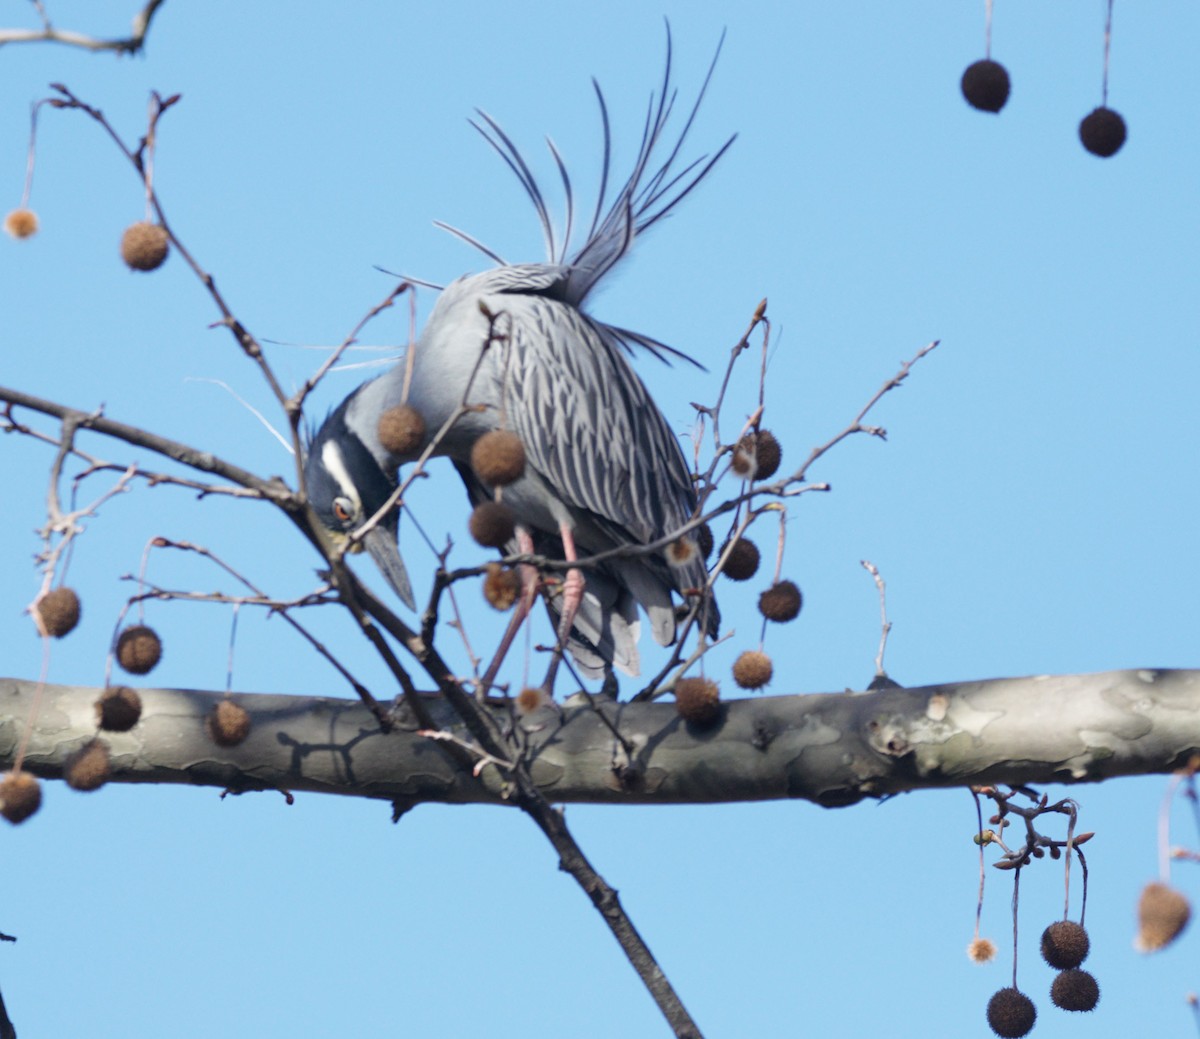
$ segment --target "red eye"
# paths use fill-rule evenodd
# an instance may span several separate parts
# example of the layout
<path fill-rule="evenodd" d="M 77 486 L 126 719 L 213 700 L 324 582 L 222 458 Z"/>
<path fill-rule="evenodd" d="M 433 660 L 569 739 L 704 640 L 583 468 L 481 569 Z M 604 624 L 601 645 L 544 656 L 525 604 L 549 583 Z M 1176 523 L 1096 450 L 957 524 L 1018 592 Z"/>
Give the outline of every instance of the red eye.
<path fill-rule="evenodd" d="M 335 517 L 339 522 L 346 523 L 351 520 L 352 515 L 348 507 L 350 504 L 347 499 L 341 498 L 336 498 L 333 503 L 333 513 Z"/>

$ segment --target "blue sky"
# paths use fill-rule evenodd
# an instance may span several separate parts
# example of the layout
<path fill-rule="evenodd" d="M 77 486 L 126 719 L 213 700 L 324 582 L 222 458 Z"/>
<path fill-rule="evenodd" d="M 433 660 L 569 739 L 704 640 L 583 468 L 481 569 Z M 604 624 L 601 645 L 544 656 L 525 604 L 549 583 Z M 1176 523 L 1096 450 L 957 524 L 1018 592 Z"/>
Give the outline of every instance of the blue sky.
<path fill-rule="evenodd" d="M 889 583 L 891 675 L 905 683 L 1197 663 L 1195 388 L 1200 371 L 1196 5 L 1116 5 L 1109 98 L 1130 124 L 1126 149 L 1106 162 L 1083 152 L 1075 127 L 1099 101 L 1104 3 L 998 4 L 992 54 L 1010 69 L 1014 94 L 999 118 L 969 110 L 957 88 L 963 67 L 983 55 L 983 3 L 557 4 L 185 5 L 168 0 L 137 60 L 44 47 L 0 48 L 0 209 L 20 201 L 29 104 L 60 80 L 135 137 L 151 88 L 185 95 L 162 124 L 156 181 L 173 225 L 257 336 L 327 348 L 389 289 L 373 264 L 441 282 L 480 267 L 481 258 L 431 225 L 438 218 L 469 230 L 512 260 L 541 259 L 540 230 L 516 183 L 465 121 L 477 105 L 489 111 L 554 183 L 542 137 L 552 135 L 587 199 L 599 175 L 599 126 L 589 76 L 606 90 L 621 170 L 635 149 L 646 98 L 661 78 L 665 14 L 673 26 L 681 98 L 691 100 L 724 27 L 729 35 L 692 141 L 700 151 L 740 135 L 707 183 L 652 232 L 591 305 L 596 316 L 658 336 L 707 363 L 710 373 L 638 363 L 670 422 L 684 434 L 762 296 L 774 323 L 766 418 L 793 463 L 841 428 L 903 360 L 935 337 L 943 343 L 873 415 L 890 439 L 846 442 L 812 472 L 835 490 L 790 504 L 785 570 L 806 592 L 802 619 L 769 635 L 778 693 L 859 688 L 869 680 L 879 631 L 876 592 L 858 560 L 874 560 Z M 386 806 L 323 796 L 218 798 L 215 791 L 111 786 L 86 797 L 52 783 L 38 817 L 1 833 L 0 930 L 21 938 L 0 948 L 0 983 L 22 1035 L 230 1035 L 659 1036 L 665 1029 L 601 922 L 526 819 L 501 810 L 422 806 L 391 827 Z M 983 1006 L 1009 976 L 1008 953 L 986 968 L 967 962 L 977 878 L 970 796 L 946 791 L 827 812 L 801 803 L 643 809 L 568 808 L 567 818 L 709 1035 L 987 1035 Z M 203 445 L 262 473 L 290 473 L 292 461 L 233 398 L 207 380 L 221 380 L 264 411 L 272 401 L 178 256 L 151 277 L 130 275 L 116 259 L 121 229 L 143 215 L 139 184 L 98 128 L 76 113 L 44 112 L 33 198 L 43 229 L 29 242 L 0 241 L 0 382 Z M 1102 1004 L 1087 1024 L 1051 1008 L 1035 938 L 1062 907 L 1058 867 L 1024 877 L 1020 981 L 1042 1010 L 1035 1036 L 1191 1032 L 1184 995 L 1196 985 L 1194 939 L 1149 961 L 1131 951 L 1134 899 L 1155 870 L 1154 826 L 1162 779 L 1079 788 L 1082 827 L 1095 830 L 1089 920 Z M 85 592 L 83 627 L 53 650 L 50 679 L 98 685 L 108 638 L 147 539 L 158 534 L 202 542 L 283 596 L 309 589 L 316 559 L 266 509 L 195 500 L 162 488 L 113 500 L 76 547 L 69 579 Z M 6 493 L 1 639 L 6 673 L 35 678 L 42 651 L 22 610 L 38 588 L 34 567 L 49 451 L 11 436 L 0 442 Z M 242 616 L 233 687 L 342 696 L 348 691 L 277 623 Z M 230 615 L 215 606 L 153 607 L 166 647 L 156 684 L 222 688 Z M 425 530 L 467 546 L 458 477 L 442 466 L 412 501 Z M 124 31 L 130 5 L 55 3 L 58 24 L 104 34 Z M 724 588 L 721 607 L 736 635 L 714 672 L 757 638 L 752 587 Z M 192 559 L 160 559 L 152 573 L 167 586 L 216 588 L 221 578 Z M 313 621 L 380 690 L 386 682 L 346 623 Z M 991 872 L 984 930 L 1002 945 L 1009 930 L 1009 880 Z M 287 344 L 271 357 L 289 383 L 301 381 L 324 354 Z M 364 337 L 392 351 L 408 339 L 407 308 L 396 308 Z M 748 365 L 734 377 L 733 415 L 752 410 L 756 378 Z M 432 556 L 405 541 L 417 587 L 433 572 Z M 354 387 L 360 371 L 322 387 L 320 409 Z M 472 607 L 471 628 L 485 645 L 498 622 Z M 11 3 L 0 22 L 28 25 L 28 5 Z M 97 454 L 126 459 L 121 445 L 93 440 Z M 1176 841 L 1196 843 L 1181 813 Z M 435 297 L 419 294 L 418 323 Z"/>

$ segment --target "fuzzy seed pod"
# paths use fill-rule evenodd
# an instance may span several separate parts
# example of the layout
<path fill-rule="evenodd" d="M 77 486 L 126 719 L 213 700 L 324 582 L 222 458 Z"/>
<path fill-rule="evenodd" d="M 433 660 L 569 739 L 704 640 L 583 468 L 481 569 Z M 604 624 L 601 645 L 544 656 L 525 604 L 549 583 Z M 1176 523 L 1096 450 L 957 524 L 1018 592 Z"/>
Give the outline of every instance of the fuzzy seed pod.
<path fill-rule="evenodd" d="M 233 747 L 243 742 L 249 734 L 251 727 L 250 715 L 244 708 L 228 699 L 222 699 L 215 704 L 207 719 L 206 726 L 209 735 L 213 742 L 222 747 Z"/>
<path fill-rule="evenodd" d="M 11 823 L 19 824 L 37 812 L 41 803 L 41 789 L 39 781 L 29 771 L 5 772 L 0 779 L 0 814 Z"/>
<path fill-rule="evenodd" d="M 699 557 L 699 548 L 692 535 L 685 535 L 671 542 L 665 550 L 665 555 L 669 564 L 676 567 L 686 567 Z"/>
<path fill-rule="evenodd" d="M 483 547 L 500 548 L 513 538 L 515 531 L 515 520 L 511 509 L 502 503 L 487 501 L 480 503 L 473 511 L 469 523 L 469 530 L 473 538 Z"/>
<path fill-rule="evenodd" d="M 1006 987 L 999 990 L 990 998 L 987 1010 L 988 1024 L 1001 1039 L 1020 1039 L 1031 1031 L 1036 1020 L 1036 1009 L 1030 998 L 1013 987 Z"/>
<path fill-rule="evenodd" d="M 37 232 L 39 225 L 38 219 L 34 211 L 26 208 L 20 208 L 9 211 L 4 222 L 4 226 L 7 233 L 17 239 L 24 239 L 32 236 Z"/>
<path fill-rule="evenodd" d="M 782 453 L 779 441 L 771 431 L 764 429 L 760 429 L 755 433 L 756 445 L 756 468 L 755 479 L 761 481 L 769 478 L 777 472 L 781 463 Z"/>
<path fill-rule="evenodd" d="M 742 689 L 757 690 L 763 688 L 771 681 L 773 674 L 773 666 L 770 657 L 762 651 L 748 650 L 739 655 L 733 666 L 732 672 L 735 683 Z"/>
<path fill-rule="evenodd" d="M 1157 951 L 1172 943 L 1188 923 L 1191 911 L 1189 902 L 1184 895 L 1167 885 L 1159 882 L 1152 882 L 1145 886 L 1139 899 L 1138 910 L 1139 929 L 1134 946 L 1140 951 L 1146 952 Z"/>
<path fill-rule="evenodd" d="M 123 630 L 118 637 L 116 648 L 117 661 L 123 669 L 133 674 L 142 675 L 149 673 L 158 663 L 161 658 L 162 650 L 161 641 L 153 629 L 145 625 L 134 625 Z"/>
<path fill-rule="evenodd" d="M 711 528 L 707 523 L 704 523 L 693 532 L 702 557 L 706 562 L 711 557 L 714 546 L 714 540 Z"/>
<path fill-rule="evenodd" d="M 544 689 L 533 687 L 524 687 L 516 698 L 515 705 L 519 715 L 529 715 L 550 703 L 550 698 Z"/>
<path fill-rule="evenodd" d="M 759 609 L 763 616 L 769 620 L 781 623 L 794 620 L 800 612 L 802 605 L 802 595 L 797 585 L 789 580 L 784 580 L 770 587 L 760 595 Z"/>
<path fill-rule="evenodd" d="M 1068 1011 L 1086 1012 L 1095 1009 L 1100 995 L 1098 984 L 1091 973 L 1077 968 L 1062 970 L 1053 981 L 1050 992 L 1052 1001 L 1056 1006 Z"/>
<path fill-rule="evenodd" d="M 85 792 L 93 791 L 104 785 L 111 777 L 111 763 L 109 750 L 107 744 L 95 737 L 69 757 L 65 764 L 63 778 L 70 787 L 78 791 Z"/>
<path fill-rule="evenodd" d="M 125 231 L 121 239 L 120 252 L 122 259 L 130 269 L 140 271 L 151 271 L 161 266 L 167 257 L 169 250 L 169 239 L 166 231 L 162 226 L 144 221 L 131 224 Z"/>
<path fill-rule="evenodd" d="M 742 438 L 734 448 L 731 457 L 730 465 L 734 473 L 741 479 L 752 479 L 756 469 L 756 464 L 754 452 L 754 442 L 751 436 Z"/>
<path fill-rule="evenodd" d="M 473 444 L 470 458 L 472 469 L 485 484 L 494 487 L 512 484 L 522 476 L 525 470 L 526 456 L 524 445 L 517 434 L 509 430 L 497 429 L 484 434 Z"/>
<path fill-rule="evenodd" d="M 719 689 L 716 683 L 709 679 L 699 677 L 679 678 L 675 683 L 674 694 L 677 712 L 685 721 L 701 726 L 711 724 L 718 717 L 720 709 Z"/>
<path fill-rule="evenodd" d="M 982 111 L 997 113 L 1003 108 L 1009 96 L 1010 90 L 1010 79 L 1004 66 L 988 58 L 974 63 L 965 70 L 962 77 L 961 86 L 964 97 L 971 106 Z"/>
<path fill-rule="evenodd" d="M 1089 952 L 1090 942 L 1087 932 L 1079 923 L 1063 920 L 1051 924 L 1044 931 L 1041 940 L 1041 952 L 1048 965 L 1058 970 L 1063 970 L 1078 967 L 1086 958 Z"/>
<path fill-rule="evenodd" d="M 123 686 L 106 688 L 94 704 L 100 729 L 112 732 L 125 732 L 133 728 L 140 719 L 142 704 L 140 696 L 135 690 Z"/>
<path fill-rule="evenodd" d="M 761 558 L 757 546 L 747 538 L 741 537 L 732 545 L 722 571 L 725 576 L 734 581 L 745 581 L 752 577 L 758 570 Z"/>
<path fill-rule="evenodd" d="M 995 943 L 989 939 L 983 938 L 976 938 L 969 944 L 967 952 L 969 958 L 974 962 L 980 964 L 991 962 L 995 958 L 997 951 Z"/>
<path fill-rule="evenodd" d="M 81 613 L 81 605 L 78 595 L 73 589 L 66 587 L 59 587 L 48 592 L 33 606 L 41 627 L 51 637 L 60 638 L 71 632 L 78 624 Z"/>
<path fill-rule="evenodd" d="M 1082 144 L 1088 152 L 1103 158 L 1111 157 L 1124 145 L 1127 135 L 1127 129 L 1123 118 L 1115 111 L 1106 107 L 1097 107 L 1082 120 L 1079 127 L 1079 134 Z"/>
<path fill-rule="evenodd" d="M 426 424 L 422 415 L 412 405 L 402 404 L 385 410 L 380 417 L 377 430 L 381 445 L 385 450 L 394 455 L 403 457 L 415 455 L 423 442 L 426 434 Z"/>
<path fill-rule="evenodd" d="M 498 611 L 506 611 L 512 608 L 521 590 L 521 579 L 517 571 L 504 567 L 498 563 L 493 562 L 487 564 L 483 587 L 484 596 L 487 602 Z"/>

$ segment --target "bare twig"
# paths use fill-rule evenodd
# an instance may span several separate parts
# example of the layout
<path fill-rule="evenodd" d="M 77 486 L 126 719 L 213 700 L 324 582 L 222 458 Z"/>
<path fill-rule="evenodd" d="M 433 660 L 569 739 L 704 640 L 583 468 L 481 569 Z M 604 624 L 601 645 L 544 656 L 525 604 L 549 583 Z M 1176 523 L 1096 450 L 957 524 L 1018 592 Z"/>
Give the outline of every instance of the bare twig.
<path fill-rule="evenodd" d="M 57 29 L 53 27 L 41 0 L 34 0 L 34 5 L 42 22 L 42 29 L 0 29 L 0 44 L 49 42 L 80 48 L 94 52 L 111 51 L 121 55 L 131 55 L 143 50 L 151 22 L 164 0 L 149 0 L 134 16 L 129 37 L 103 38 L 74 31 Z"/>

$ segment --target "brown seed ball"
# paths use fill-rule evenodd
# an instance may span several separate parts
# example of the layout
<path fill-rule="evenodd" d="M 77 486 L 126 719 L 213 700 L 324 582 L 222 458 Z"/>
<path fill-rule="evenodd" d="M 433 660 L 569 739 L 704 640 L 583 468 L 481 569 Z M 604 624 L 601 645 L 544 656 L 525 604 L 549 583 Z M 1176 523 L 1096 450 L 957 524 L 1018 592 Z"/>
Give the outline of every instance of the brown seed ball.
<path fill-rule="evenodd" d="M 1012 986 L 998 990 L 991 998 L 987 1008 L 987 1023 L 1001 1039 L 1020 1039 L 1031 1031 L 1036 1020 L 1036 1009 L 1030 998 Z"/>
<path fill-rule="evenodd" d="M 142 675 L 149 673 L 158 663 L 161 658 L 162 650 L 161 640 L 151 627 L 143 625 L 134 625 L 121 632 L 117 641 L 116 651 L 117 661 L 123 669 L 133 674 Z"/>
<path fill-rule="evenodd" d="M 711 557 L 714 546 L 714 539 L 712 531 L 708 524 L 704 523 L 693 532 L 702 557 L 706 561 Z"/>
<path fill-rule="evenodd" d="M 1191 911 L 1189 902 L 1184 895 L 1167 885 L 1159 882 L 1153 882 L 1146 885 L 1140 897 L 1138 907 L 1139 930 L 1135 942 L 1135 947 L 1144 952 L 1157 951 L 1172 943 L 1188 923 Z"/>
<path fill-rule="evenodd" d="M 507 611 L 513 606 L 521 590 L 521 580 L 518 572 L 494 562 L 488 564 L 484 581 L 483 590 L 486 601 L 498 611 Z"/>
<path fill-rule="evenodd" d="M 1010 79 L 1006 70 L 1000 63 L 987 59 L 974 62 L 964 71 L 961 82 L 961 87 L 964 97 L 971 106 L 982 111 L 997 113 L 1002 109 L 1010 94 Z"/>
<path fill-rule="evenodd" d="M 166 231 L 162 226 L 144 221 L 131 224 L 125 231 L 121 239 L 120 252 L 122 258 L 130 269 L 140 271 L 151 271 L 161 266 L 167 257 L 169 250 L 169 239 Z"/>
<path fill-rule="evenodd" d="M 665 550 L 666 557 L 670 565 L 678 567 L 685 567 L 699 556 L 699 548 L 695 540 L 690 536 L 683 536 L 670 543 Z"/>
<path fill-rule="evenodd" d="M 515 702 L 518 713 L 525 715 L 533 713 L 550 702 L 550 697 L 544 689 L 533 687 L 524 687 L 518 695 Z"/>
<path fill-rule="evenodd" d="M 251 719 L 249 714 L 244 708 L 230 700 L 222 699 L 215 704 L 207 719 L 207 727 L 208 733 L 213 742 L 222 747 L 234 747 L 245 740 L 251 729 Z"/>
<path fill-rule="evenodd" d="M 760 564 L 760 553 L 755 544 L 747 538 L 743 537 L 734 543 L 730 550 L 722 571 L 725 576 L 734 581 L 745 581 L 752 577 L 757 571 Z"/>
<path fill-rule="evenodd" d="M 101 739 L 92 739 L 67 759 L 63 777 L 68 785 L 77 791 L 86 792 L 94 791 L 105 784 L 111 777 L 111 761 L 108 747 Z"/>
<path fill-rule="evenodd" d="M 491 430 L 479 438 L 472 447 L 470 461 L 473 470 L 484 483 L 492 487 L 509 485 L 519 479 L 525 471 L 526 455 L 524 446 L 519 436 L 511 430 Z"/>
<path fill-rule="evenodd" d="M 0 780 L 0 814 L 11 823 L 19 824 L 37 812 L 41 803 L 41 787 L 36 777 L 26 771 L 6 772 Z"/>
<path fill-rule="evenodd" d="M 802 594 L 797 585 L 789 580 L 784 580 L 770 587 L 760 595 L 759 609 L 763 616 L 769 620 L 780 623 L 792 621 L 799 615 L 802 605 Z"/>
<path fill-rule="evenodd" d="M 754 442 L 751 436 L 742 438 L 734 448 L 731 459 L 731 467 L 734 473 L 742 479 L 748 479 L 752 478 L 756 468 L 754 449 Z"/>
<path fill-rule="evenodd" d="M 1056 1006 L 1068 1011 L 1086 1012 L 1095 1009 L 1100 995 L 1098 984 L 1091 973 L 1077 968 L 1065 969 L 1058 974 L 1052 984 L 1050 992 L 1052 1001 Z"/>
<path fill-rule="evenodd" d="M 1086 958 L 1089 952 L 1090 942 L 1087 932 L 1079 923 L 1064 920 L 1053 923 L 1044 930 L 1041 940 L 1041 952 L 1048 965 L 1058 970 L 1062 970 L 1078 967 Z"/>
<path fill-rule="evenodd" d="M 764 688 L 773 678 L 773 666 L 770 657 L 762 651 L 748 650 L 739 655 L 733 666 L 732 672 L 735 682 L 740 688 L 754 690 Z"/>
<path fill-rule="evenodd" d="M 755 479 L 761 481 L 773 476 L 778 470 L 781 463 L 782 454 L 781 447 L 778 440 L 770 430 L 761 429 L 756 432 L 756 458 L 757 462 Z"/>
<path fill-rule="evenodd" d="M 377 430 L 381 445 L 385 450 L 394 455 L 407 456 L 415 455 L 422 444 L 426 434 L 426 424 L 422 415 L 410 405 L 402 404 L 385 410 L 380 417 Z"/>
<path fill-rule="evenodd" d="M 716 683 L 709 679 L 699 677 L 679 678 L 675 683 L 674 694 L 677 712 L 685 721 L 702 726 L 710 724 L 718 717 L 720 709 L 719 689 Z"/>
<path fill-rule="evenodd" d="M 1079 134 L 1082 144 L 1088 152 L 1103 158 L 1111 157 L 1124 145 L 1127 135 L 1127 129 L 1124 120 L 1117 112 L 1106 107 L 1097 107 L 1082 120 L 1079 127 Z"/>
<path fill-rule="evenodd" d="M 11 211 L 7 214 L 4 224 L 6 232 L 16 239 L 24 239 L 32 236 L 37 232 L 39 225 L 38 219 L 34 211 L 26 208 L 19 208 Z"/>
<path fill-rule="evenodd" d="M 973 962 L 981 964 L 989 962 L 995 958 L 997 951 L 995 943 L 988 938 L 974 938 L 967 948 L 968 956 Z"/>
<path fill-rule="evenodd" d="M 95 706 L 99 727 L 103 730 L 113 732 L 124 732 L 133 728 L 140 719 L 142 704 L 140 696 L 135 690 L 123 686 L 106 688 L 96 702 Z"/>
<path fill-rule="evenodd" d="M 80 620 L 81 608 L 79 597 L 73 589 L 66 587 L 59 587 L 46 593 L 34 606 L 38 618 L 47 635 L 57 638 L 65 636 L 75 628 Z"/>
<path fill-rule="evenodd" d="M 511 509 L 500 502 L 482 502 L 473 510 L 469 523 L 469 530 L 473 538 L 483 547 L 500 548 L 513 538 L 515 531 L 515 520 Z"/>

